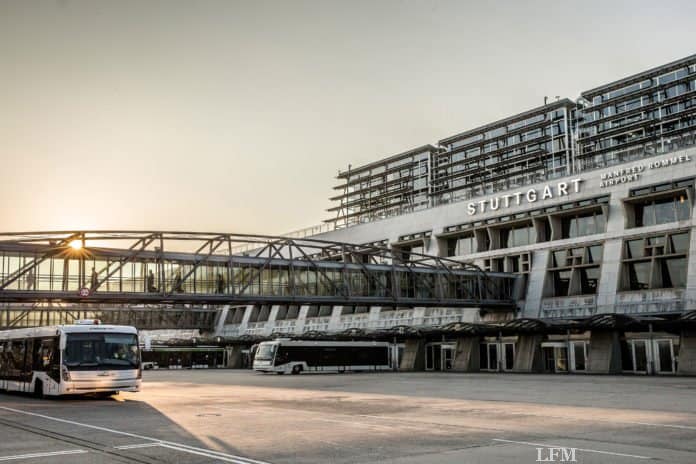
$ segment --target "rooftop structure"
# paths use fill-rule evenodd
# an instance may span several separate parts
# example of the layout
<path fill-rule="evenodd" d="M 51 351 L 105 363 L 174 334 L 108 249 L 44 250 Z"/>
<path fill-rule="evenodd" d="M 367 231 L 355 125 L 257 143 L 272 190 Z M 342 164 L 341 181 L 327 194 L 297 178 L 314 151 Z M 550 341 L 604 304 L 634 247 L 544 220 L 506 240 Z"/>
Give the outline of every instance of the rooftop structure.
<path fill-rule="evenodd" d="M 640 158 L 646 154 L 664 153 L 690 143 L 696 133 L 696 55 L 687 57 L 584 92 L 576 102 L 566 99 L 549 102 L 539 107 L 440 140 L 436 146 L 428 145 L 339 173 L 340 184 L 333 188 L 342 192 L 330 198 L 338 205 L 328 209 L 334 216 L 324 222 L 335 228 L 343 228 L 458 201 L 479 197 L 593 169 L 609 166 Z"/>

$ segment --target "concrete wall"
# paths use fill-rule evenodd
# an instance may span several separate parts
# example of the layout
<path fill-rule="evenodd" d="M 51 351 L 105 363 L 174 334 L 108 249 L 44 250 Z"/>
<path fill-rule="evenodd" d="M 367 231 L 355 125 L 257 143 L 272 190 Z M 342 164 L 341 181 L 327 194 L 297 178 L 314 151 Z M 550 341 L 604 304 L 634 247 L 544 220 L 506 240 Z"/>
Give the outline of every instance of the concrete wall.
<path fill-rule="evenodd" d="M 696 375 L 696 330 L 694 331 L 684 331 L 681 336 L 680 349 L 678 357 L 679 362 L 678 367 L 678 374 L 683 375 Z"/>
<path fill-rule="evenodd" d="M 227 360 L 226 368 L 243 368 L 242 363 L 243 359 L 242 354 L 242 346 L 232 346 L 226 348 Z"/>
<path fill-rule="evenodd" d="M 480 369 L 480 358 L 479 354 L 480 348 L 480 337 L 476 336 L 466 337 L 457 339 L 455 353 L 454 364 L 452 370 L 462 372 L 478 372 Z"/>
<path fill-rule="evenodd" d="M 409 339 L 411 340 L 406 340 L 403 354 L 399 369 L 403 371 L 421 371 L 425 369 L 425 346 L 423 340 Z"/>
<path fill-rule="evenodd" d="M 588 358 L 588 373 L 599 374 L 610 374 L 621 373 L 621 364 L 620 333 L 613 331 L 602 331 L 604 332 L 592 331 L 590 339 Z"/>
<path fill-rule="evenodd" d="M 544 338 L 544 335 L 520 335 L 515 346 L 515 355 L 513 371 L 518 372 L 541 372 L 543 369 L 541 350 L 541 344 Z"/>

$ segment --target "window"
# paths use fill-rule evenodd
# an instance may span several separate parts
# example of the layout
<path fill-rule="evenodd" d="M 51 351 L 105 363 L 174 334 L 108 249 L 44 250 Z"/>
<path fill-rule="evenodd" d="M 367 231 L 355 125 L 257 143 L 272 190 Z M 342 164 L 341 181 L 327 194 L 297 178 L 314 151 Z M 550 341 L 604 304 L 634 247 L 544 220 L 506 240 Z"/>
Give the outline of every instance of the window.
<path fill-rule="evenodd" d="M 555 250 L 551 252 L 549 270 L 551 287 L 547 290 L 547 296 L 556 297 L 597 294 L 599 283 L 603 248 L 600 243 L 587 246 Z"/>
<path fill-rule="evenodd" d="M 570 216 L 563 217 L 561 221 L 563 239 L 569 238 L 573 238 L 605 232 L 605 219 L 602 211 L 594 211 Z"/>
<path fill-rule="evenodd" d="M 685 192 L 681 192 L 673 196 L 657 199 L 647 199 L 641 202 L 634 204 L 635 220 L 635 227 L 640 227 L 666 223 L 689 219 L 691 210 L 690 203 Z"/>
<path fill-rule="evenodd" d="M 624 290 L 641 290 L 661 288 L 685 288 L 687 271 L 687 256 L 689 245 L 689 232 L 681 232 L 672 234 L 660 235 L 624 241 L 623 275 L 622 286 Z"/>
<path fill-rule="evenodd" d="M 447 256 L 463 256 L 471 254 L 476 252 L 476 241 L 473 233 L 469 233 L 464 236 L 453 238 L 448 239 L 447 244 L 448 248 L 448 252 Z"/>
<path fill-rule="evenodd" d="M 534 226 L 530 223 L 525 223 L 525 224 L 514 226 L 507 228 L 499 229 L 500 233 L 500 248 L 509 248 L 527 245 L 534 243 L 536 238 L 536 234 Z"/>

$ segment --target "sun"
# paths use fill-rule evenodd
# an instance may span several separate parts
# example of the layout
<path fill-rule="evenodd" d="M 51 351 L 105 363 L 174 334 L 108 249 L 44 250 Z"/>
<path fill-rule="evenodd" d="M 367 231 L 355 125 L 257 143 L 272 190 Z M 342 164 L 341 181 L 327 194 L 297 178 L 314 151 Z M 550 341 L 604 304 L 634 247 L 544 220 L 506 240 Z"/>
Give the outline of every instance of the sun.
<path fill-rule="evenodd" d="M 70 242 L 69 246 L 75 250 L 79 250 L 82 249 L 82 241 L 78 239 L 76 239 Z"/>

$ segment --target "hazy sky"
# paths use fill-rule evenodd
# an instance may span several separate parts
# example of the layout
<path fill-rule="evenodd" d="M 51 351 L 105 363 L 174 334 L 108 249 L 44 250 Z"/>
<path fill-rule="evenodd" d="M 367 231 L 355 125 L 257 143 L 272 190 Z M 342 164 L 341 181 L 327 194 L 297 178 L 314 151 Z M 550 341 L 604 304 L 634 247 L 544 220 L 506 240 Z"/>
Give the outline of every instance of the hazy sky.
<path fill-rule="evenodd" d="M 0 230 L 5 231 L 81 228 L 164 229 L 280 233 L 322 222 L 338 169 L 373 161 L 539 105 L 545 95 L 576 98 L 581 91 L 696 52 L 695 1 L 512 1 L 508 2 L 322 1 L 0 1 Z"/>

